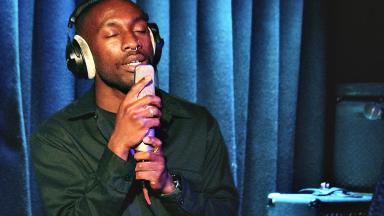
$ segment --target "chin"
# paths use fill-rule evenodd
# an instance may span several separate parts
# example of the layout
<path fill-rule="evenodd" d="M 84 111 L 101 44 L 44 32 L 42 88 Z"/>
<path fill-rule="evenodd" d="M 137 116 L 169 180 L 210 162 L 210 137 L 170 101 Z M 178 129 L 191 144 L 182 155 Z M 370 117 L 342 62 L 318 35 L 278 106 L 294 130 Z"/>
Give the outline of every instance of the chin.
<path fill-rule="evenodd" d="M 111 88 L 118 90 L 123 93 L 126 94 L 128 93 L 132 86 L 133 85 L 110 85 Z"/>
<path fill-rule="evenodd" d="M 134 84 L 134 82 L 132 79 L 131 81 L 122 83 L 119 83 L 113 86 L 110 87 L 112 87 L 119 90 L 120 91 L 126 94 L 127 92 L 128 94 L 128 92 Z"/>
<path fill-rule="evenodd" d="M 100 77 L 103 82 L 111 88 L 114 89 L 116 89 L 125 94 L 129 91 L 134 84 L 134 80 L 132 74 L 130 77 L 124 80 L 114 80 L 103 77 L 102 76 Z"/>

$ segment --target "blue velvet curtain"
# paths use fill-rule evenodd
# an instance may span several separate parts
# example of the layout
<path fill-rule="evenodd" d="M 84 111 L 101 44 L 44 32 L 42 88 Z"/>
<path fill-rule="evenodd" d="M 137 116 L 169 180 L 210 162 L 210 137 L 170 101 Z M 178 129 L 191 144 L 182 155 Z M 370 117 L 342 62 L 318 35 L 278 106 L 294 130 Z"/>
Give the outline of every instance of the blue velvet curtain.
<path fill-rule="evenodd" d="M 166 42 L 158 70 L 159 86 L 166 91 L 207 107 L 219 121 L 229 151 L 233 175 L 241 196 L 240 215 L 266 215 L 267 194 L 274 191 L 291 192 L 298 187 L 315 186 L 322 178 L 322 151 L 324 140 L 325 91 L 323 19 L 321 1 L 239 0 L 192 0 L 180 1 L 136 0 L 150 15 L 150 20 L 157 23 Z M 3 0 L 0 4 L 0 46 L 1 54 L 0 69 L 2 76 L 0 83 L 1 100 L 0 105 L 0 215 L 39 215 L 43 214 L 30 163 L 28 137 L 41 122 L 89 89 L 93 81 L 75 80 L 66 68 L 64 56 L 67 33 L 67 19 L 78 2 L 74 0 L 61 1 L 35 0 Z"/>

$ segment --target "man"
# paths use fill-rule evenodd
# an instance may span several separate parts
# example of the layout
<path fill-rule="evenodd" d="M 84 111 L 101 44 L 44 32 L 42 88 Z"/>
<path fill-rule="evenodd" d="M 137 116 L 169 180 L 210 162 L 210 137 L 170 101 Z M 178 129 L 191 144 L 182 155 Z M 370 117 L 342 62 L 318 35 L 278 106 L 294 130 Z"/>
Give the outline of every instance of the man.
<path fill-rule="evenodd" d="M 204 108 L 176 98 L 160 90 L 156 91 L 156 96 L 146 96 L 137 100 L 138 93 L 152 80 L 145 78 L 134 84 L 134 69 L 141 64 L 151 64 L 154 55 L 146 16 L 140 8 L 132 2 L 124 0 L 105 0 L 91 5 L 76 21 L 76 31 L 89 45 L 95 64 L 96 74 L 94 87 L 81 98 L 65 108 L 46 121 L 34 134 L 31 139 L 32 159 L 44 203 L 49 215 L 235 215 L 237 210 L 238 197 L 231 177 L 226 149 L 216 121 Z M 131 152 L 142 140 L 156 150 L 148 152 Z M 145 136 L 149 128 L 156 128 L 156 137 Z M 148 183 L 144 190 L 143 181 Z"/>

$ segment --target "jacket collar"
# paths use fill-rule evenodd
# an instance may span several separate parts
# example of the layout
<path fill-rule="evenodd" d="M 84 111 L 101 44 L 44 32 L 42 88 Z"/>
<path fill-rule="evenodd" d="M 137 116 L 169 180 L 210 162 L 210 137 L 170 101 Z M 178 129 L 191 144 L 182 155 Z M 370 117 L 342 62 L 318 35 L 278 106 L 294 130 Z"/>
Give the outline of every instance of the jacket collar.
<path fill-rule="evenodd" d="M 89 90 L 82 96 L 71 104 L 69 108 L 69 120 L 73 120 L 87 117 L 88 116 L 94 116 L 96 112 L 96 107 L 97 109 L 95 98 L 95 88 L 93 85 L 92 88 Z M 165 120 L 169 120 L 173 117 L 189 118 L 193 115 L 185 108 L 180 100 L 169 94 L 160 89 L 156 89 L 156 94 L 161 98 L 162 102 L 162 112 L 163 116 L 162 116 Z"/>

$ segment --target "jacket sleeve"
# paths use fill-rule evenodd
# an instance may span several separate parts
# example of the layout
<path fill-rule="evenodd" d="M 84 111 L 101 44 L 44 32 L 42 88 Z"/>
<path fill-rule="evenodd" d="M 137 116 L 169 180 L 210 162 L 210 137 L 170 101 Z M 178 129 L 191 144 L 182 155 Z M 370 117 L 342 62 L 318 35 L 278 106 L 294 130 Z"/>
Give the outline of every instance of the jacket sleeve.
<path fill-rule="evenodd" d="M 116 215 L 121 212 L 123 203 L 132 184 L 135 164 L 132 158 L 127 161 L 121 160 L 106 147 L 96 168 L 92 169 L 88 163 L 78 153 L 74 153 L 71 148 L 67 147 L 69 141 L 64 131 L 57 130 L 53 134 L 42 131 L 34 134 L 31 138 L 31 153 L 34 170 L 40 189 L 43 202 L 49 215 Z"/>
<path fill-rule="evenodd" d="M 192 183 L 182 176 L 180 178 L 181 192 L 168 197 L 162 197 L 163 203 L 164 205 L 172 215 L 194 215 L 198 216 L 203 215 L 218 215 L 222 216 L 231 215 L 236 215 L 238 208 L 238 194 L 234 184 L 229 165 L 227 149 L 217 123 L 212 117 L 213 123 L 207 134 L 206 140 L 201 140 L 207 142 L 206 149 L 201 149 L 205 151 L 204 166 L 202 172 L 202 183 L 201 190 L 196 190 Z"/>

